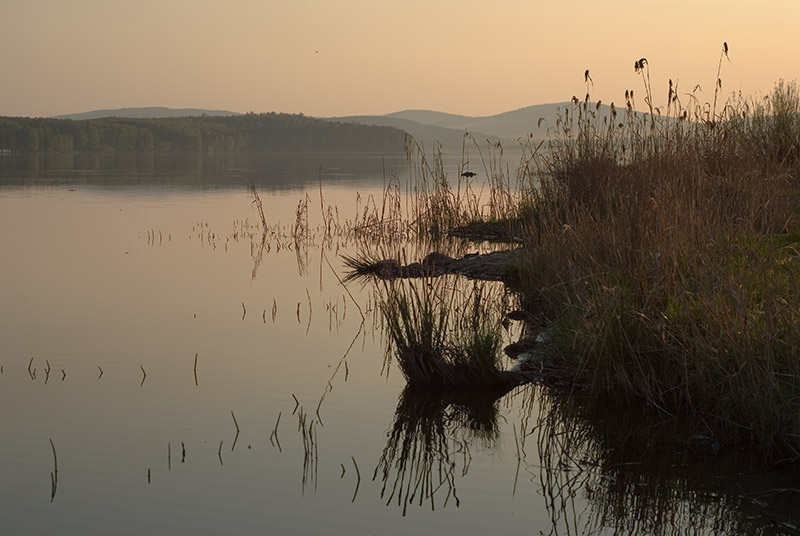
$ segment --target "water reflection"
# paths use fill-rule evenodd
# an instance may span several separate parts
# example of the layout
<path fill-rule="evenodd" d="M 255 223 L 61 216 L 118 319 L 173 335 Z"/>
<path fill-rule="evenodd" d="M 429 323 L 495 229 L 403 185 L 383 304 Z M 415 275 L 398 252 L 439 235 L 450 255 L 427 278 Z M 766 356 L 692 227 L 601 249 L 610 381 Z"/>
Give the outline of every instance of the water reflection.
<path fill-rule="evenodd" d="M 231 153 L 220 154 L 137 153 L 16 153 L 0 155 L 0 185 L 19 185 L 70 184 L 95 185 L 107 187 L 144 186 L 161 189 L 178 188 L 225 189 L 248 186 L 252 183 L 266 190 L 295 190 L 318 184 L 322 176 L 326 184 L 339 183 L 357 184 L 374 183 L 377 178 L 406 173 L 408 164 L 403 153 L 385 155 L 370 153 Z"/>
<path fill-rule="evenodd" d="M 401 393 L 386 444 L 372 478 L 381 483 L 380 497 L 389 506 L 398 506 L 406 517 L 409 507 L 430 507 L 431 511 L 453 504 L 460 507 L 459 480 L 467 477 L 475 448 L 500 451 L 503 422 L 499 408 L 524 402 L 520 422 L 512 423 L 518 467 L 514 490 L 527 479 L 536 484 L 549 520 L 549 527 L 540 527 L 540 534 L 797 534 L 800 493 L 794 486 L 797 475 L 779 471 L 765 471 L 745 453 L 719 454 L 710 449 L 707 438 L 683 438 L 681 425 L 674 423 L 655 424 L 625 412 L 603 415 L 586 407 L 580 399 L 541 385 L 531 385 L 508 392 L 444 392 L 407 388 Z M 536 445 L 525 445 L 528 440 L 536 440 Z"/>
<path fill-rule="evenodd" d="M 656 427 L 627 413 L 591 409 L 555 390 L 530 385 L 510 393 L 460 393 L 405 390 L 397 401 L 398 382 L 379 376 L 382 345 L 376 295 L 355 285 L 343 290 L 336 271 L 340 242 L 325 242 L 331 225 L 339 225 L 326 208 L 322 228 L 313 220 L 323 213 L 316 183 L 296 212 L 298 194 L 263 194 L 269 221 L 284 221 L 266 235 L 255 223 L 247 191 L 209 193 L 201 196 L 90 195 L 63 191 L 53 196 L 28 196 L 23 188 L 2 196 L 2 276 L 2 387 L 5 441 L 0 444 L 3 485 L 0 494 L 9 514 L 0 523 L 7 533 L 113 533 L 133 519 L 132 534 L 182 520 L 173 533 L 273 532 L 340 533 L 433 532 L 433 524 L 464 527 L 464 533 L 484 532 L 494 527 L 527 532 L 550 533 L 789 533 L 798 522 L 797 475 L 751 471 L 748 456 L 711 455 L 709 441 L 695 439 L 692 448 L 672 451 L 678 427 Z M 400 250 L 384 256 L 413 262 L 431 251 L 430 244 L 406 244 L 388 232 L 374 232 Z M 355 212 L 362 216 L 340 240 L 345 254 L 362 245 L 355 236 L 373 222 L 364 202 Z M 453 256 L 472 251 L 473 245 L 455 241 L 434 247 Z M 40 531 L 27 530 L 21 515 L 34 504 Z M 325 206 L 335 199 L 353 200 L 355 190 L 325 191 Z M 373 482 L 361 482 L 364 459 L 377 460 Z M 129 175 L 110 175 L 95 184 L 115 184 Z M 382 215 L 379 188 L 369 209 Z M 415 516 L 415 509 L 436 509 L 436 516 Z M 157 162 L 135 164 L 143 173 Z M 391 523 L 408 511 L 403 527 Z M 388 437 L 381 435 L 395 410 Z M 362 306 L 366 317 L 346 312 Z M 52 509 L 39 508 L 57 496 Z M 522 515 L 511 517 L 524 501 Z"/>
<path fill-rule="evenodd" d="M 477 445 L 486 448 L 494 448 L 499 436 L 498 402 L 508 389 L 485 392 L 441 391 L 406 387 L 400 396 L 393 425 L 385 448 L 372 478 L 382 480 L 381 497 L 388 505 L 394 503 L 401 507 L 404 515 L 411 504 L 421 505 L 428 503 L 433 511 L 437 505 L 446 506 L 451 499 L 458 506 L 460 502 L 456 490 L 456 479 L 467 475 L 471 459 L 470 449 Z"/>
<path fill-rule="evenodd" d="M 676 422 L 657 424 L 628 412 L 587 408 L 580 400 L 551 389 L 533 388 L 535 403 L 529 409 L 536 412 L 537 464 L 527 466 L 528 473 L 538 478 L 552 524 L 549 534 L 584 534 L 602 531 L 629 534 L 681 534 L 685 533 L 746 534 L 796 533 L 800 503 L 800 493 L 792 487 L 793 475 L 750 470 L 758 465 L 745 453 L 715 454 L 707 437 L 685 437 L 686 426 Z"/>

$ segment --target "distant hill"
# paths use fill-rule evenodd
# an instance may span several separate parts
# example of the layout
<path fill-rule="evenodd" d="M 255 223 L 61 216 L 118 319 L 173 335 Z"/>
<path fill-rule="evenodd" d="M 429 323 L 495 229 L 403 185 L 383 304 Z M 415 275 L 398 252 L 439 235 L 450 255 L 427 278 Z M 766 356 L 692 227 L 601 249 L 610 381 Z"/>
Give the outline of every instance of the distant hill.
<path fill-rule="evenodd" d="M 211 110 L 188 108 L 146 107 L 136 107 L 134 108 L 102 109 L 79 113 L 54 116 L 57 119 L 65 119 L 82 120 L 114 117 L 123 118 L 168 118 L 181 117 L 212 116 L 216 117 L 223 116 L 234 116 L 243 114 L 225 110 Z"/>
<path fill-rule="evenodd" d="M 152 118 L 128 118 L 114 117 L 80 120 L 44 118 L 0 117 L 0 152 L 70 152 L 74 151 L 101 152 L 175 152 L 208 153 L 298 151 L 333 151 L 403 153 L 405 134 L 402 130 L 385 126 L 373 126 L 354 123 L 331 122 L 296 114 L 248 114 L 243 115 Z"/>
<path fill-rule="evenodd" d="M 407 110 L 388 114 L 387 117 L 392 117 L 405 119 L 417 122 L 423 124 L 435 125 L 448 128 L 460 128 L 466 122 L 474 118 L 467 116 L 428 110 Z"/>
<path fill-rule="evenodd" d="M 355 123 L 367 125 L 386 126 L 397 128 L 403 130 L 412 136 L 419 143 L 423 144 L 427 147 L 432 147 L 435 143 L 439 143 L 447 150 L 457 149 L 461 147 L 464 134 L 464 130 L 449 128 L 432 124 L 425 124 L 409 119 L 389 115 L 385 116 L 350 116 L 329 118 L 325 120 L 346 123 Z M 504 141 L 501 137 L 470 131 L 469 133 L 482 142 L 487 139 L 491 142 Z"/>
<path fill-rule="evenodd" d="M 485 132 L 491 135 L 508 140 L 514 140 L 534 134 L 534 138 L 541 139 L 546 135 L 547 127 L 543 122 L 539 127 L 539 119 L 543 118 L 550 126 L 554 126 L 559 108 L 563 109 L 573 104 L 568 102 L 534 105 L 490 116 L 475 117 L 420 110 L 408 110 L 394 113 L 389 115 L 398 118 L 411 119 L 417 121 L 424 121 L 428 124 L 474 132 Z"/>
<path fill-rule="evenodd" d="M 372 125 L 388 125 L 403 129 L 418 140 L 424 141 L 428 145 L 437 140 L 446 147 L 460 144 L 465 131 L 481 142 L 487 139 L 491 142 L 499 141 L 509 145 L 517 144 L 518 140 L 531 138 L 538 141 L 545 138 L 549 128 L 555 128 L 559 110 L 569 109 L 576 106 L 571 101 L 530 106 L 490 116 L 473 117 L 428 110 L 405 110 L 381 116 L 358 116 L 330 118 L 339 121 L 352 121 Z M 604 117 L 610 115 L 610 106 L 601 104 L 599 111 L 594 103 L 590 103 L 592 111 L 596 111 L 600 120 Z M 623 108 L 617 112 L 625 112 Z"/>

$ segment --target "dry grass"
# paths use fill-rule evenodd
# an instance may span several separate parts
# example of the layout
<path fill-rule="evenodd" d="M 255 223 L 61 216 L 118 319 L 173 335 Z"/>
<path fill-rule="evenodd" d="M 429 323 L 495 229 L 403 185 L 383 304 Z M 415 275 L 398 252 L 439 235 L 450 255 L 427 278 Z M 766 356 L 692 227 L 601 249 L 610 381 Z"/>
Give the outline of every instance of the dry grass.
<path fill-rule="evenodd" d="M 551 319 L 563 350 L 575 357 L 574 370 L 590 387 L 594 397 L 654 407 L 671 416 L 687 412 L 701 415 L 727 438 L 752 440 L 769 452 L 787 452 L 800 458 L 800 293 L 796 281 L 800 273 L 800 236 L 793 234 L 797 225 L 800 158 L 800 100 L 796 84 L 779 83 L 772 94 L 760 101 L 732 98 L 719 111 L 715 102 L 701 106 L 694 98 L 684 107 L 670 81 L 669 102 L 662 110 L 653 106 L 648 65 L 644 59 L 635 64 L 643 79 L 649 113 L 636 113 L 632 90 L 626 93 L 626 111 L 601 118 L 598 105 L 577 101 L 564 113 L 559 132 L 539 165 L 548 172 L 541 176 L 529 229 L 530 253 L 522 280 L 529 307 Z"/>
<path fill-rule="evenodd" d="M 516 379 L 500 368 L 502 335 L 502 308 L 505 300 L 497 293 L 503 291 L 499 286 L 467 281 L 457 277 L 445 276 L 438 278 L 386 281 L 381 289 L 382 312 L 390 343 L 387 360 L 396 359 L 402 373 L 410 386 L 427 387 L 478 389 L 513 383 Z"/>

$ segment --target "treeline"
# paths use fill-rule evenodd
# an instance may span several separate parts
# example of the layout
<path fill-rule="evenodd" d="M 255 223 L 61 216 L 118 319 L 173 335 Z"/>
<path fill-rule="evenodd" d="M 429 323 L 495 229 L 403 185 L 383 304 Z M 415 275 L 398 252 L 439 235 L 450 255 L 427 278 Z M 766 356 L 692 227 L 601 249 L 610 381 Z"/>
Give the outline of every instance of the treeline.
<path fill-rule="evenodd" d="M 269 113 L 222 117 L 202 116 L 194 117 L 137 119 L 129 118 L 108 118 L 85 120 L 42 118 L 0 117 L 0 152 L 61 152 L 84 151 L 109 152 L 183 152 L 206 153 L 275 151 L 403 151 L 404 132 L 396 128 L 326 121 L 305 116 L 273 112 Z"/>

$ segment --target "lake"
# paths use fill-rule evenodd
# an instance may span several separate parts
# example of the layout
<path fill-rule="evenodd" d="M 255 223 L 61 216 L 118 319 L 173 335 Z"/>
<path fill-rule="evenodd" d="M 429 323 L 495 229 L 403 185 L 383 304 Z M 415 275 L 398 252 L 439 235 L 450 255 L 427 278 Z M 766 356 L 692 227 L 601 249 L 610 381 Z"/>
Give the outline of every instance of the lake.
<path fill-rule="evenodd" d="M 480 534 L 498 530 L 536 534 L 633 533 L 780 533 L 797 523 L 796 475 L 749 468 L 740 455 L 680 454 L 623 442 L 626 415 L 597 419 L 549 386 L 525 385 L 496 398 L 479 393 L 447 394 L 409 392 L 395 363 L 388 364 L 377 295 L 371 282 L 342 283 L 346 270 L 341 255 L 359 253 L 358 240 L 322 238 L 323 209 L 330 206 L 341 224 L 354 219 L 370 198 L 380 199 L 388 181 L 404 192 L 410 166 L 403 156 L 294 154 L 199 157 L 124 155 L 0 156 L 0 409 L 4 434 L 0 446 L 0 530 L 5 534 Z M 307 201 L 309 237 L 300 247 L 291 236 L 301 202 Z M 270 229 L 264 247 L 250 183 L 256 184 Z M 522 326 L 512 322 L 504 336 L 509 343 L 520 337 Z M 457 175 L 461 154 L 444 161 L 450 176 Z M 462 243 L 447 246 L 462 253 L 479 246 Z"/>

